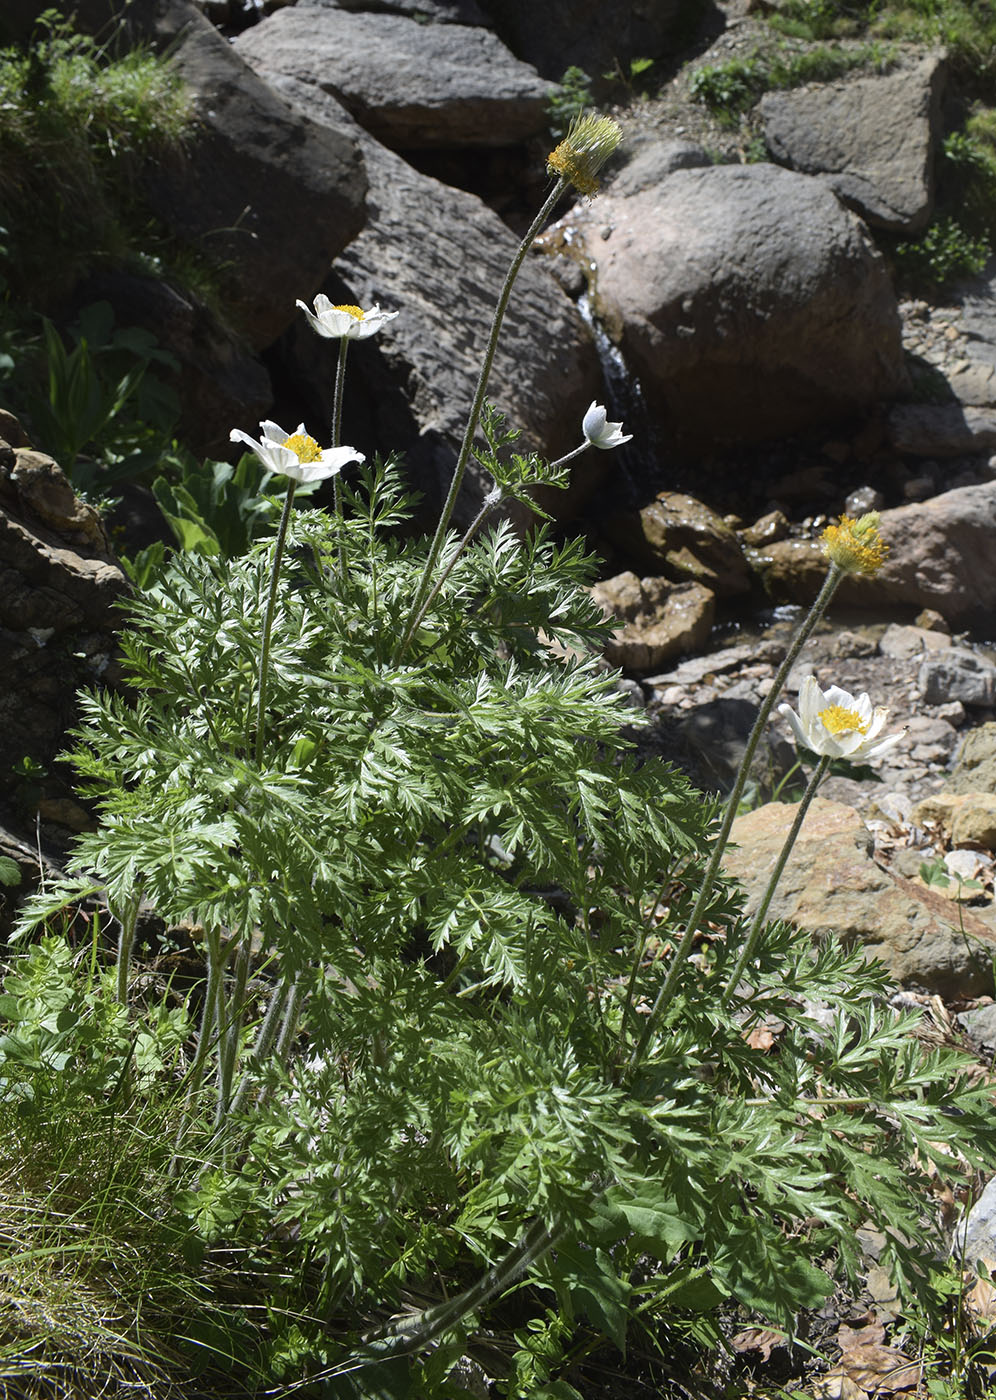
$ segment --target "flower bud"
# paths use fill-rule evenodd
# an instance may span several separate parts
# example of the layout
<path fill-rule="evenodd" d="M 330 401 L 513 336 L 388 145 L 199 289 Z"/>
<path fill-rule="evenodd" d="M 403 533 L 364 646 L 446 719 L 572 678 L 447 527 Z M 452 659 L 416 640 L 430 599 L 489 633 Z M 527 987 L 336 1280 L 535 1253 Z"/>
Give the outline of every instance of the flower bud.
<path fill-rule="evenodd" d="M 844 573 L 872 576 L 878 572 L 884 561 L 889 546 L 882 540 L 879 530 L 880 514 L 873 510 L 856 519 L 842 514 L 838 522 L 827 526 L 821 536 L 825 556 Z"/>
<path fill-rule="evenodd" d="M 619 143 L 622 133 L 618 124 L 608 117 L 592 113 L 583 113 L 574 119 L 566 137 L 548 157 L 548 170 L 559 175 L 571 183 L 578 192 L 589 197 L 598 192 L 597 174 Z"/>

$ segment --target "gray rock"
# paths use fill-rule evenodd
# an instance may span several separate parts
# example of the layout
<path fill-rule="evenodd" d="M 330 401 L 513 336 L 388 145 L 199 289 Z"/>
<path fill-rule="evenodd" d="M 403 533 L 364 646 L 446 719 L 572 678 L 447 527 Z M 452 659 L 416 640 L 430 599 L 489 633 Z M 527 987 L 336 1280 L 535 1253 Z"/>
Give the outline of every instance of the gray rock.
<path fill-rule="evenodd" d="M 958 1014 L 955 1019 L 970 1038 L 981 1048 L 990 1053 L 996 1049 L 996 1004 L 988 1004 Z"/>
<path fill-rule="evenodd" d="M 515 58 L 494 34 L 483 28 L 444 24 L 425 24 L 400 15 L 353 13 L 339 9 L 294 6 L 280 11 L 235 39 L 236 50 L 260 73 L 274 72 L 313 85 L 340 102 L 374 137 L 393 148 L 513 145 L 545 129 L 549 86 L 530 66 Z"/>
<path fill-rule="evenodd" d="M 891 624 L 886 629 L 878 643 L 878 649 L 881 654 L 896 659 L 909 659 L 926 651 L 943 651 L 951 647 L 951 639 L 948 634 L 909 625 Z"/>
<path fill-rule="evenodd" d="M 803 173 L 824 176 L 835 192 L 873 225 L 897 232 L 914 233 L 926 227 L 933 209 L 934 155 L 940 132 L 940 108 L 946 65 L 941 55 L 933 55 L 897 72 L 766 94 L 760 104 L 765 140 L 776 159 Z"/>
<path fill-rule="evenodd" d="M 423 23 L 428 22 L 467 25 L 487 25 L 489 21 L 475 0 L 296 0 L 299 8 L 335 8 L 348 11 L 397 14 L 411 18 Z M 280 6 L 274 4 L 271 8 L 275 9 Z"/>
<path fill-rule="evenodd" d="M 989 721 L 966 733 L 958 754 L 954 769 L 946 784 L 947 791 L 957 794 L 966 794 L 974 792 L 996 793 L 996 723 Z"/>
<path fill-rule="evenodd" d="M 810 808 L 770 908 L 770 918 L 787 920 L 819 937 L 832 932 L 867 949 L 868 955 L 882 960 L 894 981 L 909 989 L 950 997 L 979 995 L 991 987 L 991 962 L 996 946 L 993 928 L 964 908 L 953 918 L 950 903 L 942 895 L 882 869 L 874 860 L 874 840 L 856 811 L 850 807 L 818 797 Z M 796 811 L 794 804 L 772 803 L 736 819 L 732 833 L 733 846 L 724 855 L 724 868 L 746 887 L 749 911 L 757 908 Z"/>
<path fill-rule="evenodd" d="M 649 411 L 663 431 L 693 447 L 774 436 L 857 410 L 904 391 L 908 383 L 902 351 L 898 308 L 885 265 L 859 221 L 819 181 L 766 164 L 676 170 L 656 185 L 617 198 L 610 190 L 589 209 L 580 205 L 563 221 L 575 224 L 593 266 L 597 311 L 632 371 L 639 376 Z"/>
<path fill-rule="evenodd" d="M 991 1268 L 996 1262 L 996 1178 L 992 1178 L 988 1183 L 979 1199 L 955 1229 L 950 1253 L 956 1260 L 963 1261 L 966 1268 L 973 1268 L 978 1260 L 985 1260 Z"/>
<path fill-rule="evenodd" d="M 711 166 L 712 161 L 707 151 L 696 143 L 680 140 L 654 140 L 645 140 L 634 149 L 627 143 L 621 148 L 623 155 L 628 157 L 627 163 L 606 182 L 606 190 L 616 197 L 633 195 L 655 186 L 676 170 Z"/>
<path fill-rule="evenodd" d="M 404 451 L 409 472 L 430 501 L 439 501 L 450 480 L 499 290 L 518 242 L 504 223 L 474 196 L 424 176 L 357 128 L 370 181 L 370 216 L 363 232 L 338 259 L 325 289 L 334 302 L 370 306 L 374 301 L 401 313 L 375 339 L 355 346 L 346 395 L 344 437 L 366 453 Z M 591 334 L 576 309 L 538 259 L 527 259 L 514 286 L 487 394 L 522 432 L 518 450 L 536 449 L 553 458 L 579 445 L 582 414 L 601 390 L 601 376 Z M 282 346 L 286 367 L 299 383 L 312 386 L 319 412 L 327 405 L 337 352 L 332 342 L 318 340 L 301 316 Z M 592 452 L 580 459 L 569 492 L 551 492 L 544 505 L 567 517 L 608 467 L 609 453 Z M 327 103 L 335 120 L 338 103 L 313 85 L 270 74 L 282 91 L 321 120 Z M 458 523 L 469 522 L 491 482 L 472 464 L 458 510 Z"/>
<path fill-rule="evenodd" d="M 901 404 L 892 408 L 888 416 L 888 436 L 890 444 L 898 451 L 921 457 L 947 457 L 982 451 L 996 447 L 996 409 L 974 407 L 951 402 L 939 404 Z"/>
<path fill-rule="evenodd" d="M 928 704 L 942 704 L 957 700 L 968 706 L 991 707 L 996 701 L 996 666 L 967 648 L 952 647 L 947 650 L 925 658 L 919 669 L 917 683 L 924 702 Z"/>

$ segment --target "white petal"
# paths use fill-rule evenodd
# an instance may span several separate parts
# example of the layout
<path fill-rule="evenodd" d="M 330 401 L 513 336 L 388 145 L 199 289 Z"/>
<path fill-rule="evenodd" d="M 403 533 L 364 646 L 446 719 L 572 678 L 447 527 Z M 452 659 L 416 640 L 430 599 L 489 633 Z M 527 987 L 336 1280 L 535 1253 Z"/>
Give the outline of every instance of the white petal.
<path fill-rule="evenodd" d="M 857 703 L 852 695 L 841 688 L 836 686 L 831 686 L 823 695 L 823 704 L 820 708 L 835 706 L 850 710 L 856 709 Z"/>
<path fill-rule="evenodd" d="M 808 675 L 801 683 L 798 694 L 799 713 L 803 726 L 807 732 L 812 733 L 819 722 L 819 711 L 824 708 L 826 700 L 813 675 Z"/>
<path fill-rule="evenodd" d="M 805 748 L 812 748 L 812 743 L 797 714 L 788 704 L 779 705 L 779 711 L 787 720 L 799 745 Z"/>

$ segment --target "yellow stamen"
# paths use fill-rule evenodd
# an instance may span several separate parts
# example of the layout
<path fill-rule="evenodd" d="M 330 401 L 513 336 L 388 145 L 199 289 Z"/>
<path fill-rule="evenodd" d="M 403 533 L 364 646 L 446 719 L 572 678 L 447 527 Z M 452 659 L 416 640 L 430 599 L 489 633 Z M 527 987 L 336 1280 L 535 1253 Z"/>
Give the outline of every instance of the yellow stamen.
<path fill-rule="evenodd" d="M 621 137 L 621 128 L 610 118 L 593 114 L 582 113 L 573 120 L 566 137 L 550 154 L 547 161 L 548 169 L 570 182 L 579 193 L 591 197 L 599 190 L 596 175 L 618 144 Z"/>
<path fill-rule="evenodd" d="M 889 546 L 882 540 L 878 527 L 880 518 L 877 512 L 869 512 L 856 520 L 843 514 L 837 523 L 828 525 L 822 533 L 824 554 L 845 573 L 857 573 L 871 576 L 878 572 L 884 561 Z"/>
<path fill-rule="evenodd" d="M 832 705 L 819 712 L 818 717 L 829 733 L 836 734 L 856 731 L 864 735 L 869 731 L 869 724 L 862 721 L 858 712 L 838 705 Z"/>
<path fill-rule="evenodd" d="M 360 307 L 349 304 L 342 304 L 340 305 L 335 305 L 333 309 L 337 311 L 348 313 L 353 319 L 363 321 L 365 313 Z"/>
<path fill-rule="evenodd" d="M 317 442 L 308 435 L 299 433 L 289 436 L 282 445 L 295 453 L 300 463 L 308 463 L 321 460 L 322 450 Z"/>
<path fill-rule="evenodd" d="M 587 176 L 576 160 L 568 140 L 564 140 L 550 153 L 547 163 L 549 169 L 565 177 L 579 193 L 591 197 L 597 193 L 599 186 L 597 181 L 592 177 Z"/>

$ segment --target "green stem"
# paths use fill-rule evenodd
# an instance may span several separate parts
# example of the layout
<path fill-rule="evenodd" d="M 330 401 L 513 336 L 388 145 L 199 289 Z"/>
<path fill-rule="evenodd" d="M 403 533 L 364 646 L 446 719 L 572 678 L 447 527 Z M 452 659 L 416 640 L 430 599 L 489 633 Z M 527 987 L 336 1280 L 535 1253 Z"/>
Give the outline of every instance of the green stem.
<path fill-rule="evenodd" d="M 790 854 L 803 823 L 805 816 L 830 763 L 830 758 L 824 755 L 820 759 L 797 809 L 794 820 L 773 870 L 760 904 L 756 912 L 745 943 L 734 969 L 722 994 L 721 1004 L 725 1006 L 740 980 L 745 968 L 753 956 L 765 922 L 770 905 Z"/>
<path fill-rule="evenodd" d="M 251 1059 L 257 1064 L 262 1063 L 270 1054 L 275 1042 L 289 991 L 284 987 L 278 985 L 273 991 L 265 1014 L 258 1030 L 251 1052 Z M 228 1114 L 233 1117 L 241 1110 L 253 1081 L 253 1074 L 247 1068 L 243 1073 L 237 1089 L 232 1098 Z"/>
<path fill-rule="evenodd" d="M 823 615 L 844 575 L 836 564 L 831 563 L 826 579 L 809 612 L 795 635 L 779 668 L 769 691 L 762 704 L 748 741 L 700 889 L 685 929 L 672 956 L 667 974 L 630 1059 L 631 1069 L 639 1063 L 664 1012 L 672 1000 L 683 964 L 689 955 L 718 873 L 758 744 L 776 701 L 801 650 Z"/>
<path fill-rule="evenodd" d="M 403 633 L 397 660 L 402 658 L 416 630 L 416 625 L 461 488 L 485 396 L 503 319 L 514 282 L 525 256 L 569 182 L 561 177 L 527 231 L 514 256 L 501 289 L 496 306 L 475 393 L 449 490 L 442 510 L 412 607 L 409 621 Z"/>
<path fill-rule="evenodd" d="M 342 411 L 345 371 L 349 341 L 345 336 L 340 338 L 338 358 L 333 397 L 332 432 L 332 448 L 340 447 Z M 339 539 L 340 580 L 345 581 L 348 569 L 345 547 L 341 534 L 343 515 L 341 492 L 338 474 L 333 476 L 333 505 Z"/>
<path fill-rule="evenodd" d="M 249 952 L 244 946 L 240 946 L 235 957 L 231 992 L 225 1005 L 224 978 L 220 980 L 219 1009 L 219 1083 L 215 1119 L 215 1129 L 221 1128 L 229 1112 L 242 1028 L 250 961 Z"/>
<path fill-rule="evenodd" d="M 505 1291 L 514 1280 L 553 1246 L 565 1232 L 560 1224 L 549 1227 L 536 1220 L 502 1260 L 462 1293 L 382 1330 L 364 1344 L 365 1354 L 343 1370 L 350 1370 L 381 1361 L 386 1357 L 409 1354 L 422 1348 L 459 1323 L 464 1316 L 486 1305 L 492 1298 Z"/>
<path fill-rule="evenodd" d="M 119 924 L 119 933 L 116 964 L 116 998 L 121 1005 L 127 1007 L 128 1001 L 131 957 L 137 929 L 137 922 L 142 896 L 142 887 L 140 883 L 127 898 L 120 912 L 111 911 Z"/>
<path fill-rule="evenodd" d="M 264 729 L 265 707 L 272 626 L 275 609 L 281 563 L 296 486 L 296 482 L 291 479 L 288 484 L 282 513 L 279 524 L 271 570 L 270 586 L 264 619 L 260 658 L 256 724 L 255 761 L 258 767 L 262 764 L 264 741 Z"/>

